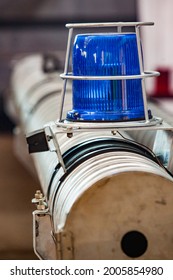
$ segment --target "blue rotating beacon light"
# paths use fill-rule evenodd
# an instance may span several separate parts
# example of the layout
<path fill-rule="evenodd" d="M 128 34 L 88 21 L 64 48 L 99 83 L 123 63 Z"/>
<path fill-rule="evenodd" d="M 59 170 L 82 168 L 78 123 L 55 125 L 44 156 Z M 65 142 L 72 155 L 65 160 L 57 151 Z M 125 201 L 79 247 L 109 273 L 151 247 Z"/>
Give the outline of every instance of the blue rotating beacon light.
<path fill-rule="evenodd" d="M 142 93 L 141 79 L 135 79 L 131 80 L 73 80 L 73 110 L 67 113 L 67 120 L 100 121 L 116 121 L 144 119 L 144 109 Z M 136 34 L 132 33 L 130 34 L 112 34 L 76 35 L 75 42 L 73 48 L 73 74 L 77 76 L 96 76 L 135 75 L 139 75 L 140 71 L 136 38 Z"/>
<path fill-rule="evenodd" d="M 142 121 L 149 122 L 152 118 L 151 112 L 147 107 L 144 78 L 159 75 L 157 72 L 144 72 L 143 67 L 143 58 L 139 33 L 139 27 L 142 25 L 152 25 L 153 23 L 101 23 L 99 24 L 68 24 L 67 26 L 72 33 L 73 28 L 112 27 L 117 27 L 117 32 L 111 33 L 99 33 L 79 34 L 75 37 L 72 49 L 72 73 L 68 73 L 68 68 L 69 58 L 66 58 L 66 65 L 64 74 L 60 76 L 65 79 L 72 79 L 72 94 L 73 106 L 72 110 L 68 111 L 66 120 L 72 122 L 115 122 Z M 135 27 L 135 32 L 123 32 L 123 26 L 131 26 Z M 67 54 L 70 52 L 70 47 L 68 47 Z M 71 36 L 69 41 L 71 45 Z"/>

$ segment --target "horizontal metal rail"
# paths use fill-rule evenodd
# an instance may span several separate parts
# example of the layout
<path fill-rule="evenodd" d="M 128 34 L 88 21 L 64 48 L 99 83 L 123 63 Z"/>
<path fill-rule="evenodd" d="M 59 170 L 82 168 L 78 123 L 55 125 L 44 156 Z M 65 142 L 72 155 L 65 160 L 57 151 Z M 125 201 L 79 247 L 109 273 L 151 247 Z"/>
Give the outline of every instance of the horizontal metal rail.
<path fill-rule="evenodd" d="M 64 74 L 66 73 L 60 74 L 60 76 L 63 79 L 80 80 L 122 80 L 137 79 L 141 79 L 151 77 L 155 77 L 160 75 L 160 73 L 156 71 L 147 71 L 149 72 L 145 72 L 139 75 L 129 75 L 113 76 L 114 75 L 108 76 L 79 76 L 75 75 L 75 76 L 70 73 Z"/>
<path fill-rule="evenodd" d="M 64 25 L 68 28 L 94 28 L 115 27 L 133 27 L 146 26 L 150 26 L 154 25 L 154 22 L 106 22 L 104 23 L 71 23 Z"/>

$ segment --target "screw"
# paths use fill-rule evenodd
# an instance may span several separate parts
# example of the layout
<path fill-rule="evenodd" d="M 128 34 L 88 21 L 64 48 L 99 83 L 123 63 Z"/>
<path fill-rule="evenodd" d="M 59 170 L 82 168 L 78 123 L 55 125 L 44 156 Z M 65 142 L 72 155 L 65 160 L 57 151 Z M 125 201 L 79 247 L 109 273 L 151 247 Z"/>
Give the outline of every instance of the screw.
<path fill-rule="evenodd" d="M 37 190 L 35 194 L 33 200 L 32 198 L 32 203 L 35 204 L 36 204 L 40 201 L 38 200 L 41 199 L 43 200 L 44 198 L 42 192 L 39 190 Z"/>
<path fill-rule="evenodd" d="M 114 135 L 116 135 L 116 131 L 112 131 L 110 132 Z"/>
<path fill-rule="evenodd" d="M 53 139 L 53 137 L 49 135 L 47 135 L 47 141 L 49 141 Z"/>
<path fill-rule="evenodd" d="M 67 133 L 67 137 L 70 138 L 74 137 L 73 136 L 73 133 Z"/>
<path fill-rule="evenodd" d="M 37 190 L 35 194 L 35 198 L 38 199 L 42 199 L 43 197 L 43 195 L 41 191 L 39 190 Z"/>

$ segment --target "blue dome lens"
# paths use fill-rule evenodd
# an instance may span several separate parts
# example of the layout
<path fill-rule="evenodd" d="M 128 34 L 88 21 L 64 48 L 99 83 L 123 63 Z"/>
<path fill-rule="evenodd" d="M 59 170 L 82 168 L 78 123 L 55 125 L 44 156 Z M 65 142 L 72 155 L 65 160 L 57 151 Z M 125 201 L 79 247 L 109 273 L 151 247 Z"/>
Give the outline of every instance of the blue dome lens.
<path fill-rule="evenodd" d="M 73 90 L 73 110 L 67 113 L 67 119 L 73 121 L 126 121 L 131 120 L 144 119 L 144 109 L 142 93 L 141 79 L 133 79 L 129 80 L 74 80 L 72 88 Z M 74 42 L 72 59 L 73 75 L 80 76 L 100 76 L 139 75 L 140 73 L 136 35 L 135 33 L 119 34 L 108 33 L 104 34 L 77 35 Z"/>

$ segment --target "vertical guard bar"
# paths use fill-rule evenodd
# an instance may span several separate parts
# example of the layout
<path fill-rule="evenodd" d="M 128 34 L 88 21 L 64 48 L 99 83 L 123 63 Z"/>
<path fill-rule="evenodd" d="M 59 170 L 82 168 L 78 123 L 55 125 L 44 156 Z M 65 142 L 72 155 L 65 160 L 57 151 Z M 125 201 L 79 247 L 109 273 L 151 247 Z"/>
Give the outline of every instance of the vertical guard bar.
<path fill-rule="evenodd" d="M 142 54 L 140 38 L 139 26 L 138 25 L 135 27 L 137 42 L 138 53 L 139 59 L 140 73 L 141 75 L 144 71 L 143 66 Z M 145 121 L 147 122 L 149 121 L 148 114 L 147 100 L 146 93 L 145 82 L 143 78 L 141 81 L 142 89 L 143 101 L 144 105 L 144 109 Z"/>
<path fill-rule="evenodd" d="M 64 73 L 67 74 L 68 72 L 69 62 L 70 58 L 71 44 L 72 37 L 73 33 L 73 28 L 69 28 L 68 40 L 67 44 L 67 48 L 65 62 Z M 63 110 L 64 104 L 65 95 L 67 82 L 67 79 L 64 79 L 63 81 L 63 85 L 61 95 L 60 107 L 59 114 L 59 121 L 63 120 L 62 119 Z"/>

